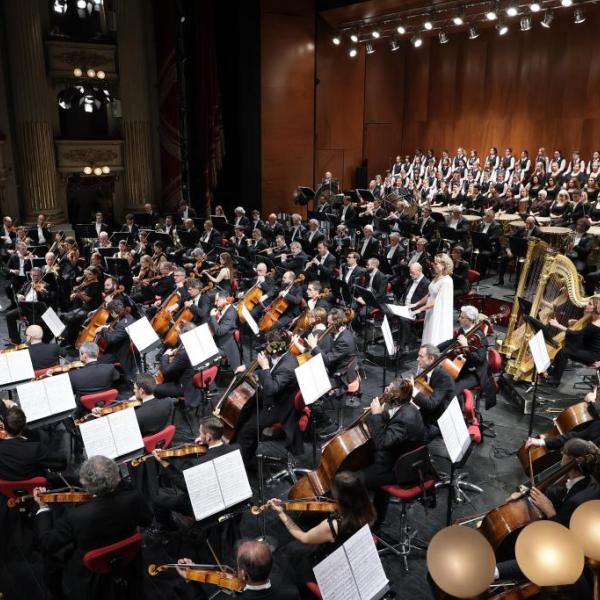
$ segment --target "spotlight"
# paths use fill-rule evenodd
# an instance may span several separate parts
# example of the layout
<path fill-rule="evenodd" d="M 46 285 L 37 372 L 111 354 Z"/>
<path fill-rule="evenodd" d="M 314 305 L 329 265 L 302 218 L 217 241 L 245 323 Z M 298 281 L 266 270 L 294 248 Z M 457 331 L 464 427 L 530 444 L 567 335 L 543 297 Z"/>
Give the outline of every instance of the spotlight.
<path fill-rule="evenodd" d="M 81 77 L 83 74 L 83 72 L 81 68 L 76 67 L 73 71 L 73 75 L 76 77 Z"/>
<path fill-rule="evenodd" d="M 397 28 L 397 32 L 401 35 L 404 35 L 406 32 L 406 28 L 401 25 L 400 24 Z"/>
<path fill-rule="evenodd" d="M 353 58 L 357 56 L 357 52 L 358 53 L 356 48 L 352 47 L 349 51 L 348 53 L 350 58 Z"/>
<path fill-rule="evenodd" d="M 93 1 L 94 9 L 97 12 L 99 12 L 103 6 L 103 0 L 91 0 Z"/>
<path fill-rule="evenodd" d="M 428 20 L 424 22 L 424 26 L 425 30 L 430 31 L 433 29 L 433 25 L 431 21 Z"/>
<path fill-rule="evenodd" d="M 380 32 L 377 30 L 373 30 L 371 36 L 375 39 L 379 39 L 380 37 Z"/>
<path fill-rule="evenodd" d="M 418 36 L 413 36 L 413 38 L 411 40 L 412 45 L 416 48 L 418 48 L 422 46 L 423 40 Z"/>
<path fill-rule="evenodd" d="M 67 10 L 67 4 L 66 0 L 55 0 L 53 10 L 58 14 L 65 14 Z"/>
<path fill-rule="evenodd" d="M 88 69 L 86 73 L 88 78 L 95 78 L 96 76 L 96 72 L 95 70 L 90 68 L 91 69 Z"/>
<path fill-rule="evenodd" d="M 464 20 L 462 16 L 460 15 L 458 15 L 453 18 L 453 22 L 456 26 L 460 26 L 464 24 Z"/>
<path fill-rule="evenodd" d="M 529 16 L 523 16 L 520 20 L 520 27 L 521 31 L 529 31 L 531 28 L 531 17 Z"/>
<path fill-rule="evenodd" d="M 86 0 L 78 0 L 77 3 L 77 8 L 81 10 L 87 9 L 86 8 Z"/>
<path fill-rule="evenodd" d="M 72 104 L 71 100 L 73 95 L 72 89 L 68 89 L 60 92 L 58 96 L 58 103 L 60 108 L 64 110 L 70 109 Z"/>
<path fill-rule="evenodd" d="M 85 166 L 83 170 L 84 174 L 88 175 L 92 174 L 93 170 L 92 167 L 88 166 Z"/>
<path fill-rule="evenodd" d="M 108 166 L 103 166 L 102 169 L 102 173 L 105 174 L 109 174 L 110 172 L 110 167 Z"/>
<path fill-rule="evenodd" d="M 518 9 L 516 5 L 512 4 L 507 7 L 506 12 L 506 13 L 509 17 L 513 17 L 518 15 Z"/>
<path fill-rule="evenodd" d="M 102 168 L 98 167 L 97 167 L 93 169 L 93 171 L 94 175 L 99 176 L 103 175 L 102 174 Z"/>
<path fill-rule="evenodd" d="M 496 27 L 497 30 L 499 35 L 501 36 L 505 35 L 508 31 L 509 29 L 507 25 L 502 23 L 499 23 Z"/>
<path fill-rule="evenodd" d="M 585 15 L 581 9 L 576 9 L 574 13 L 574 20 L 575 24 L 579 24 L 583 23 L 586 19 Z"/>
<path fill-rule="evenodd" d="M 105 79 L 106 75 L 104 71 L 100 70 L 98 71 L 97 71 L 96 75 L 98 79 Z"/>
<path fill-rule="evenodd" d="M 561 0 L 561 5 L 564 7 L 568 7 L 572 6 L 573 2 L 573 0 Z"/>
<path fill-rule="evenodd" d="M 353 43 L 357 43 L 359 39 L 357 34 L 356 33 L 352 33 L 354 34 L 351 34 L 350 38 Z"/>
<path fill-rule="evenodd" d="M 390 43 L 390 48 L 392 52 L 397 51 L 400 47 L 400 46 L 396 40 L 392 40 Z"/>
<path fill-rule="evenodd" d="M 366 46 L 366 53 L 369 54 L 373 54 L 375 51 L 372 45 L 373 44 L 367 43 Z"/>
<path fill-rule="evenodd" d="M 544 28 L 550 28 L 553 20 L 554 16 L 552 11 L 546 11 L 546 12 L 542 21 L 541 24 Z"/>
<path fill-rule="evenodd" d="M 440 32 L 438 36 L 439 38 L 439 43 L 442 44 L 446 44 L 449 42 L 449 38 L 448 37 L 444 32 Z"/>
<path fill-rule="evenodd" d="M 474 27 L 470 27 L 469 32 L 469 39 L 472 40 L 473 40 L 479 37 L 479 34 L 476 28 L 477 27 L 472 26 Z"/>
<path fill-rule="evenodd" d="M 529 5 L 531 12 L 535 13 L 540 11 L 541 10 L 541 6 L 538 2 L 534 2 Z"/>
<path fill-rule="evenodd" d="M 497 19 L 497 13 L 493 8 L 487 12 L 486 15 L 486 19 L 490 21 L 493 21 Z"/>
<path fill-rule="evenodd" d="M 332 38 L 333 45 L 339 46 L 341 43 L 341 37 L 337 35 Z"/>

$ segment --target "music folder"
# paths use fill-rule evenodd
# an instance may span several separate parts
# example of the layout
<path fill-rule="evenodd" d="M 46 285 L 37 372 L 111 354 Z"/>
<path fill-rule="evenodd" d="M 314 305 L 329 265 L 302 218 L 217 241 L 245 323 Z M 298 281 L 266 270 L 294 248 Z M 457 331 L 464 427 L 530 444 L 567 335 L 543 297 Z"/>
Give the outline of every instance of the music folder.
<path fill-rule="evenodd" d="M 333 388 L 325 367 L 322 355 L 319 353 L 314 356 L 303 364 L 295 368 L 295 373 L 305 405 L 312 404 Z"/>
<path fill-rule="evenodd" d="M 180 338 L 186 350 L 189 359 L 192 366 L 195 366 L 213 359 L 219 354 L 219 350 L 214 341 L 214 339 L 208 323 L 205 323 L 193 329 L 180 335 Z"/>
<path fill-rule="evenodd" d="M 365 301 L 367 306 L 370 306 L 382 310 L 381 306 L 375 297 L 372 291 L 366 288 L 361 286 L 355 285 L 354 289 L 354 293 L 355 297 L 361 297 Z"/>
<path fill-rule="evenodd" d="M 132 342 L 140 352 L 144 352 L 160 340 L 160 338 L 152 327 L 147 317 L 145 316 L 125 328 Z"/>
<path fill-rule="evenodd" d="M 389 582 L 384 570 L 371 533 L 369 526 L 365 525 L 340 547 L 315 566 L 313 570 L 324 600 L 378 600 L 384 596 L 389 588 Z"/>
<path fill-rule="evenodd" d="M 49 423 L 52 416 L 61 418 L 51 420 L 59 420 L 77 408 L 68 372 L 58 375 L 50 376 L 38 381 L 34 381 L 19 385 L 16 389 L 20 406 L 26 416 L 28 427 L 34 427 Z"/>
<path fill-rule="evenodd" d="M 23 350 L 10 352 L 0 354 L 0 386 L 22 381 L 29 379 L 33 379 L 35 375 L 28 348 Z"/>

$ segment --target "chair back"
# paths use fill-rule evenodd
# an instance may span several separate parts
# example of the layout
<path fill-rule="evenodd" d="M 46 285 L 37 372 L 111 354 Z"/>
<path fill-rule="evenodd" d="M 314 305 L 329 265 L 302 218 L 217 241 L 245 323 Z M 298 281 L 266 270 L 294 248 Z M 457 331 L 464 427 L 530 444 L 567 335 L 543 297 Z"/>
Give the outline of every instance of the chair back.
<path fill-rule="evenodd" d="M 16 498 L 23 495 L 31 494 L 36 487 L 47 487 L 47 478 L 39 476 L 29 479 L 16 481 L 0 480 L 0 494 L 4 496 L 7 499 Z"/>
<path fill-rule="evenodd" d="M 201 389 L 205 389 L 214 382 L 217 377 L 218 373 L 218 366 L 214 365 L 200 372 L 194 374 L 193 379 L 193 383 L 196 388 Z"/>
<path fill-rule="evenodd" d="M 494 375 L 500 372 L 502 365 L 502 361 L 500 353 L 494 348 L 488 348 L 488 363 L 491 371 Z"/>
<path fill-rule="evenodd" d="M 294 396 L 294 408 L 298 417 L 298 428 L 302 433 L 306 432 L 310 424 L 310 419 L 312 412 L 310 408 L 304 404 L 304 402 L 301 391 L 299 389 Z"/>
<path fill-rule="evenodd" d="M 425 481 L 431 479 L 437 480 L 439 477 L 436 470 L 431 461 L 427 445 L 421 445 L 403 454 L 397 459 L 393 470 L 397 484 L 402 487 L 404 486 L 417 484 L 423 486 Z"/>
<path fill-rule="evenodd" d="M 113 544 L 89 551 L 83 556 L 83 562 L 87 569 L 96 574 L 107 574 L 128 565 L 136 558 L 140 551 L 143 535 L 138 532 L 127 538 Z"/>
<path fill-rule="evenodd" d="M 98 406 L 104 407 L 108 406 L 114 402 L 118 396 L 118 390 L 114 389 L 108 389 L 110 390 L 83 395 L 80 398 L 80 402 L 85 409 L 89 411 Z"/>
<path fill-rule="evenodd" d="M 165 448 L 169 446 L 174 436 L 176 429 L 175 425 L 169 425 L 162 430 L 156 433 L 143 438 L 144 446 L 147 453 L 151 453 L 157 448 Z"/>
<path fill-rule="evenodd" d="M 480 272 L 477 271 L 473 269 L 469 269 L 468 272 L 468 282 L 472 284 L 480 280 Z"/>

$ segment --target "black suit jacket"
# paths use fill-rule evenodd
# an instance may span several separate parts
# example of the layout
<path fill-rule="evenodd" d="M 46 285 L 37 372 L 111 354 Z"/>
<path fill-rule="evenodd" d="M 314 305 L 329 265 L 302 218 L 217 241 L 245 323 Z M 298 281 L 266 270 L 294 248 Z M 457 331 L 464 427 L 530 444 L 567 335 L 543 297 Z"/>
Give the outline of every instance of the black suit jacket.
<path fill-rule="evenodd" d="M 332 253 L 328 253 L 325 259 L 324 263 L 316 265 L 311 265 L 311 271 L 314 271 L 317 277 L 321 283 L 326 284 L 333 278 L 335 270 L 337 266 L 337 261 L 335 257 Z M 320 260 L 320 256 L 316 258 Z"/>
<path fill-rule="evenodd" d="M 303 295 L 303 291 L 301 285 L 297 284 L 294 284 L 287 293 L 285 297 L 288 303 L 288 308 L 285 313 L 289 317 L 293 318 L 297 317 L 300 313 L 300 305 L 302 301 Z"/>
<path fill-rule="evenodd" d="M 289 228 L 289 241 L 300 241 L 305 238 L 306 231 L 306 227 L 301 224 L 296 230 L 294 225 Z"/>
<path fill-rule="evenodd" d="M 339 376 L 339 378 L 343 384 L 347 385 L 356 379 L 357 350 L 356 343 L 354 336 L 349 329 L 344 329 L 338 336 L 331 341 L 331 345 L 327 350 L 323 350 L 318 346 L 311 351 L 313 355 L 321 353 L 328 372 L 331 377 Z"/>
<path fill-rule="evenodd" d="M 27 237 L 29 237 L 35 245 L 40 244 L 37 226 L 30 227 L 27 232 Z M 52 244 L 53 238 L 53 234 L 46 227 L 42 228 L 43 235 L 45 239 L 45 243 L 49 246 Z"/>
<path fill-rule="evenodd" d="M 269 240 L 274 241 L 277 235 L 284 235 L 285 231 L 283 225 L 277 221 L 273 226 L 267 222 L 264 226 L 263 233 L 264 237 L 265 237 Z"/>
<path fill-rule="evenodd" d="M 287 256 L 285 261 L 281 263 L 282 268 L 283 268 L 287 271 L 293 271 L 297 275 L 304 271 L 306 263 L 309 261 L 309 257 L 301 250 L 296 256 L 291 254 Z M 279 263 L 275 263 L 276 265 Z"/>
<path fill-rule="evenodd" d="M 385 297 L 388 279 L 382 272 L 378 270 L 375 275 L 373 279 L 372 288 L 372 292 L 378 302 L 382 301 Z M 370 279 L 370 273 L 367 271 L 365 275 L 364 282 L 364 287 L 368 287 Z"/>
<path fill-rule="evenodd" d="M 135 411 L 142 437 L 145 437 L 157 433 L 163 429 L 170 423 L 172 414 L 174 407 L 174 401 L 170 398 L 152 398 L 142 403 L 142 405 L 136 408 Z"/>
<path fill-rule="evenodd" d="M 188 213 L 187 218 L 195 218 L 197 217 L 197 213 L 195 209 L 189 206 L 187 208 Z M 186 210 L 182 208 L 178 208 L 177 215 L 180 221 L 184 216 Z"/>
<path fill-rule="evenodd" d="M 421 236 L 429 240 L 434 235 L 436 227 L 436 222 L 431 216 L 426 219 L 422 217 L 418 220 L 418 225 L 419 231 Z"/>
<path fill-rule="evenodd" d="M 272 587 L 267 589 L 257 590 L 246 590 L 237 595 L 237 598 L 244 600 L 300 600 L 298 589 L 291 585 L 275 585 Z"/>
<path fill-rule="evenodd" d="M 121 230 L 121 232 L 125 232 L 129 233 L 133 236 L 136 237 L 139 231 L 139 227 L 135 222 L 132 226 L 131 231 L 129 231 L 129 228 L 127 224 L 122 225 Z"/>
<path fill-rule="evenodd" d="M 416 288 L 411 299 L 411 305 L 417 302 L 423 298 L 428 294 L 428 288 L 430 284 L 430 280 L 423 276 Z M 413 283 L 412 279 L 409 279 L 406 284 L 405 288 L 402 293 L 399 299 L 399 303 L 405 303 L 407 295 Z"/>
<path fill-rule="evenodd" d="M 211 245 L 221 245 L 222 240 L 222 236 L 220 232 L 213 228 L 210 233 L 208 240 L 206 242 L 206 231 L 199 233 L 199 237 L 197 241 L 201 241 L 201 242 L 210 244 Z"/>
<path fill-rule="evenodd" d="M 514 237 L 525 238 L 529 237 L 533 237 L 541 239 L 542 237 L 542 231 L 538 226 L 534 226 L 529 235 L 528 234 L 529 230 L 524 227 L 523 228 L 519 228 L 517 232 L 515 232 Z"/>
<path fill-rule="evenodd" d="M 361 257 L 365 263 L 370 258 L 377 257 L 379 252 L 379 241 L 372 237 L 369 241 L 363 253 L 364 239 L 358 242 L 357 243 L 357 250 Z"/>
<path fill-rule="evenodd" d="M 126 314 L 116 323 L 108 329 L 103 329 L 100 334 L 107 343 L 103 362 L 119 362 L 128 377 L 133 378 L 138 371 L 134 354 L 131 349 L 129 336 L 126 330 L 135 320 L 131 314 Z"/>
<path fill-rule="evenodd" d="M 212 314 L 209 318 L 209 324 L 213 334 L 215 343 L 227 358 L 230 368 L 234 370 L 241 365 L 239 349 L 233 337 L 233 332 L 239 327 L 237 312 L 233 306 L 229 306 L 222 315 L 219 321 Z"/>
<path fill-rule="evenodd" d="M 46 469 L 60 471 L 66 468 L 67 462 L 66 457 L 52 450 L 46 445 L 20 437 L 11 439 L 0 440 L 0 479 L 15 481 L 22 480 L 44 475 Z"/>
<path fill-rule="evenodd" d="M 364 278 L 366 274 L 366 269 L 360 266 L 356 266 L 353 271 L 348 281 L 348 284 L 351 291 L 354 285 L 362 285 L 364 282 Z M 342 266 L 342 279 L 346 282 L 346 275 L 349 269 L 347 265 Z"/>
<path fill-rule="evenodd" d="M 169 362 L 169 356 L 165 355 L 161 357 L 160 363 L 165 382 L 172 382 L 181 385 L 183 395 L 190 407 L 196 407 L 200 400 L 199 390 L 193 385 L 193 377 L 195 373 L 195 369 L 191 366 L 187 353 L 184 348 L 180 348 L 173 358 L 172 362 Z"/>
<path fill-rule="evenodd" d="M 107 390 L 113 388 L 120 377 L 118 372 L 112 364 L 104 364 L 97 362 L 91 362 L 80 368 L 69 371 L 69 376 L 73 391 L 77 401 L 79 401 L 80 396 Z"/>
<path fill-rule="evenodd" d="M 419 392 L 414 399 L 415 403 L 421 408 L 421 412 L 425 423 L 430 430 L 433 425 L 437 430 L 437 421 L 447 407 L 450 402 L 456 395 L 454 383 L 451 377 L 441 367 L 437 367 L 432 371 L 429 384 L 433 390 L 432 394 L 429 397 Z"/>
<path fill-rule="evenodd" d="M 468 292 L 471 286 L 468 277 L 469 268 L 469 264 L 465 261 L 461 261 L 457 264 L 459 265 L 455 264 L 454 269 L 452 276 L 454 287 L 454 295 L 463 294 Z"/>
<path fill-rule="evenodd" d="M 38 344 L 28 345 L 30 355 L 34 371 L 35 370 L 44 369 L 53 366 L 58 365 L 61 354 L 61 349 L 56 343 L 36 343 Z"/>
<path fill-rule="evenodd" d="M 315 231 L 311 241 L 310 237 L 313 232 L 309 230 L 307 230 L 305 235 L 305 239 L 309 242 L 312 249 L 316 250 L 318 243 L 324 240 L 324 235 L 318 230 Z"/>

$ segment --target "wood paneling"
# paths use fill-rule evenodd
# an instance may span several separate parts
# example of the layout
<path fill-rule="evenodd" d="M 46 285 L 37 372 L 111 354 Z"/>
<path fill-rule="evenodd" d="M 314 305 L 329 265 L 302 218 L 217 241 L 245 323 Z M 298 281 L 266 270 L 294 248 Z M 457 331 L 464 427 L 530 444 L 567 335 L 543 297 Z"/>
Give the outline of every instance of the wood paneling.
<path fill-rule="evenodd" d="M 313 180 L 314 152 L 314 92 L 315 62 L 315 30 L 314 3 L 309 0 L 263 0 L 261 6 L 261 152 L 262 206 L 263 214 L 269 212 L 294 212 L 297 208 L 293 202 L 293 192 L 298 185 L 310 184 Z"/>

